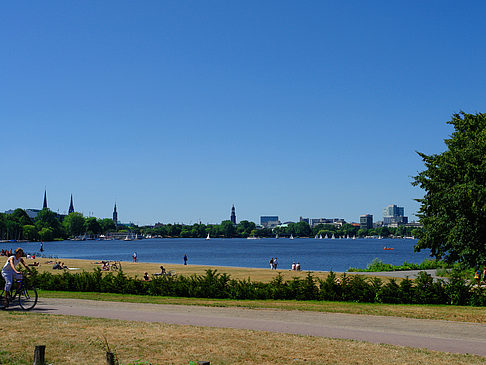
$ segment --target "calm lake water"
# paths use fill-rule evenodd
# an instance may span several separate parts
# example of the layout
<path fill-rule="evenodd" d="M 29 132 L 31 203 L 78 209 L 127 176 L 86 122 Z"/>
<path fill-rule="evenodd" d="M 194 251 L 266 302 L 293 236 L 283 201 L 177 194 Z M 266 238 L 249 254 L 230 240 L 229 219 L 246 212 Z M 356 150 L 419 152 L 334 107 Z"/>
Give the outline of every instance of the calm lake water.
<path fill-rule="evenodd" d="M 133 241 L 75 241 L 45 242 L 43 256 L 50 257 L 96 260 L 113 260 L 130 261 L 134 251 L 136 251 L 140 262 L 183 263 L 184 254 L 188 255 L 188 264 L 243 267 L 269 268 L 268 263 L 271 257 L 278 257 L 279 269 L 290 269 L 292 262 L 300 262 L 302 270 L 329 271 L 327 270 L 344 271 L 351 267 L 365 268 L 375 257 L 386 263 L 398 265 L 404 262 L 419 263 L 430 257 L 428 249 L 418 253 L 412 252 L 417 240 L 405 239 L 332 239 L 297 238 L 293 240 L 286 238 L 273 238 L 253 240 L 235 238 L 231 239 L 214 239 L 208 240 L 187 238 L 189 239 L 148 239 Z M 7 249 L 21 247 L 27 252 L 34 253 L 39 251 L 40 243 L 0 243 L 0 248 Z M 394 248 L 394 250 L 383 250 L 385 246 Z"/>

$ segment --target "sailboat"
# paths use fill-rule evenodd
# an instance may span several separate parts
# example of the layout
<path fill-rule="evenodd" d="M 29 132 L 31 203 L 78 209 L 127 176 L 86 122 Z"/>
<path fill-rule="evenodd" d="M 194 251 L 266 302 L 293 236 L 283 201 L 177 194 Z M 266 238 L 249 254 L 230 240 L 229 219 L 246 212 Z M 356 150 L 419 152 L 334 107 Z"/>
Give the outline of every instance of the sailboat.
<path fill-rule="evenodd" d="M 323 239 L 322 235 L 320 233 L 319 238 L 319 239 Z"/>
<path fill-rule="evenodd" d="M 335 239 L 335 235 L 333 233 L 331 239 Z"/>
<path fill-rule="evenodd" d="M 328 235 L 326 234 L 324 238 L 327 239 L 328 239 Z"/>
<path fill-rule="evenodd" d="M 318 239 L 318 235 L 316 233 L 315 238 L 316 239 Z"/>
<path fill-rule="evenodd" d="M 275 239 L 278 239 L 279 237 L 278 233 L 277 235 L 276 233 Z"/>
<path fill-rule="evenodd" d="M 352 239 L 355 240 L 356 238 L 356 236 L 353 236 Z"/>
<path fill-rule="evenodd" d="M 210 237 L 209 232 L 206 238 L 206 240 L 210 240 Z"/>
<path fill-rule="evenodd" d="M 294 238 L 292 234 L 291 235 L 289 239 L 293 240 Z"/>

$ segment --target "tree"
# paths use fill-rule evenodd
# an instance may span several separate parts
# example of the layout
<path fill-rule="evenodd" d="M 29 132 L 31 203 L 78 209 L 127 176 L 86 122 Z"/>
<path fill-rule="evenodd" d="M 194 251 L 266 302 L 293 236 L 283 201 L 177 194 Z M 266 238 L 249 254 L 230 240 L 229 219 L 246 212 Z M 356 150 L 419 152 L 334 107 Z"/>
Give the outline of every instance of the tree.
<path fill-rule="evenodd" d="M 38 214 L 36 218 L 35 225 L 39 232 L 44 228 L 49 228 L 52 233 L 45 236 L 46 237 L 50 237 L 50 239 L 48 238 L 43 239 L 41 235 L 41 239 L 45 240 L 49 240 L 55 238 L 59 238 L 63 237 L 64 233 L 60 222 L 58 218 L 58 215 L 47 208 L 43 208 Z"/>
<path fill-rule="evenodd" d="M 85 231 L 85 219 L 82 214 L 77 212 L 73 212 L 68 215 L 64 218 L 63 223 L 62 223 L 65 229 L 68 236 L 77 236 L 83 234 Z"/>
<path fill-rule="evenodd" d="M 230 220 L 226 220 L 221 222 L 221 230 L 224 236 L 224 237 L 229 238 L 233 237 L 236 231 L 235 227 L 231 221 Z"/>
<path fill-rule="evenodd" d="M 105 219 L 98 219 L 99 224 L 100 224 L 103 235 L 109 231 L 114 231 L 116 230 L 116 226 L 114 221 L 112 219 L 108 218 L 103 218 Z"/>
<path fill-rule="evenodd" d="M 85 219 L 85 229 L 87 233 L 92 234 L 100 234 L 101 232 L 101 227 L 98 221 L 95 217 L 90 217 Z"/>
<path fill-rule="evenodd" d="M 447 123 L 454 127 L 454 131 L 449 139 L 444 140 L 448 150 L 440 154 L 427 155 L 423 153 L 419 153 L 425 165 L 425 170 L 416 175 L 412 184 L 425 190 L 424 199 L 417 199 L 421 204 L 418 215 L 423 226 L 416 248 L 418 251 L 425 248 L 431 249 L 431 255 L 439 259 L 443 259 L 450 263 L 459 262 L 471 267 L 475 267 L 486 262 L 486 114 L 467 114 L 462 112 L 453 115 L 452 120 Z"/>

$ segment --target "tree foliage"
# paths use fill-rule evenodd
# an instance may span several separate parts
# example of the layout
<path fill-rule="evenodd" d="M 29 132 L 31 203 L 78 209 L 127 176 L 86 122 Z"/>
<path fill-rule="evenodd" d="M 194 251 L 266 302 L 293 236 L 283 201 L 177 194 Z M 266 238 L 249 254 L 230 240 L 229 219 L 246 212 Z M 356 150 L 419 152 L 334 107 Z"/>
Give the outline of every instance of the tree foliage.
<path fill-rule="evenodd" d="M 431 249 L 431 255 L 439 259 L 443 259 L 449 262 L 459 262 L 472 267 L 477 266 L 486 262 L 486 114 L 467 114 L 463 112 L 453 115 L 452 120 L 447 123 L 454 127 L 454 131 L 449 139 L 444 140 L 448 150 L 440 154 L 427 155 L 423 153 L 418 153 L 423 160 L 426 169 L 414 177 L 413 185 L 418 186 L 426 191 L 423 199 L 418 199 L 421 205 L 418 215 L 424 227 L 416 247 L 417 250 L 427 248 Z"/>

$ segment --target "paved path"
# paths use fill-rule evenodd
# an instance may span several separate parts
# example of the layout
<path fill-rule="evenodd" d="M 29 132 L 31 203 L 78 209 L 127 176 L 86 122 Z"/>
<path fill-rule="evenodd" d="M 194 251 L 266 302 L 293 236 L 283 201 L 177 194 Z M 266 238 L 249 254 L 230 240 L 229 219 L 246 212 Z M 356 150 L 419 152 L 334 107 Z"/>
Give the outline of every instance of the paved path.
<path fill-rule="evenodd" d="M 475 354 L 486 356 L 486 324 L 481 324 L 432 320 L 424 320 L 393 317 L 314 312 L 261 309 L 224 308 L 214 307 L 107 302 L 86 300 L 41 298 L 34 311 L 43 313 L 84 316 L 115 319 L 201 326 L 246 329 L 335 338 L 339 338 L 422 348 L 446 352 Z"/>

